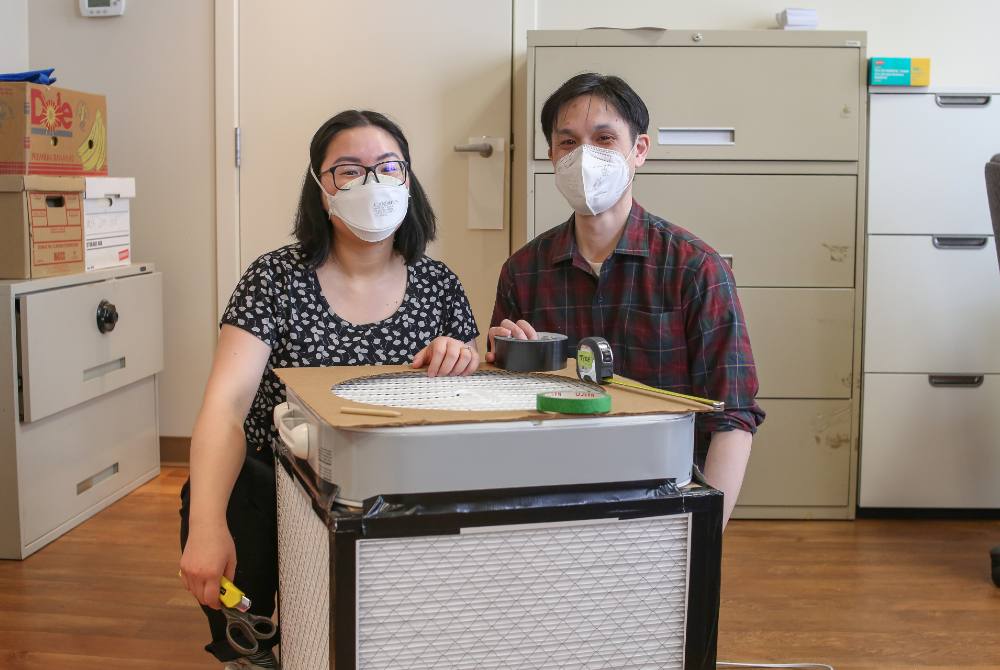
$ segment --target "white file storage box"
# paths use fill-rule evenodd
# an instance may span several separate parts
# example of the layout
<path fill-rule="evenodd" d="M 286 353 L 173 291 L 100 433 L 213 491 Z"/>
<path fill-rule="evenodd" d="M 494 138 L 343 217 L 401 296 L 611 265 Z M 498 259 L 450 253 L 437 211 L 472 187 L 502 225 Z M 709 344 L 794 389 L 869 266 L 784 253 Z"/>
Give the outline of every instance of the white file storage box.
<path fill-rule="evenodd" d="M 423 373 L 397 371 L 351 381 L 347 368 L 279 370 L 289 401 L 274 412 L 279 431 L 278 516 L 282 668 L 287 670 L 329 668 L 463 668 L 508 667 L 555 668 L 714 668 L 721 536 L 721 494 L 691 480 L 695 410 L 647 396 L 612 391 L 614 416 L 546 415 L 531 409 L 538 388 L 575 388 L 584 384 L 569 375 L 515 375 L 487 370 L 465 378 L 429 378 Z M 399 417 L 344 416 L 340 410 L 375 404 Z"/>
<path fill-rule="evenodd" d="M 135 197 L 135 178 L 87 177 L 85 182 L 84 207 L 84 254 L 86 271 L 129 265 L 131 261 L 130 230 L 130 200 Z"/>

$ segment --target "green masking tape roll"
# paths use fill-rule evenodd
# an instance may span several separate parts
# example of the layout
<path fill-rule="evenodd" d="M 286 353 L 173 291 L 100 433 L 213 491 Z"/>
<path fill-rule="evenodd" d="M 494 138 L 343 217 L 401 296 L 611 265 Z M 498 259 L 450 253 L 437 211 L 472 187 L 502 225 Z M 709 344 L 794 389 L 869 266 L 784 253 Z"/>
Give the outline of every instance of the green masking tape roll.
<path fill-rule="evenodd" d="M 601 391 L 558 391 L 538 394 L 536 398 L 536 407 L 538 411 L 571 414 L 595 414 L 606 413 L 611 410 L 611 396 Z"/>

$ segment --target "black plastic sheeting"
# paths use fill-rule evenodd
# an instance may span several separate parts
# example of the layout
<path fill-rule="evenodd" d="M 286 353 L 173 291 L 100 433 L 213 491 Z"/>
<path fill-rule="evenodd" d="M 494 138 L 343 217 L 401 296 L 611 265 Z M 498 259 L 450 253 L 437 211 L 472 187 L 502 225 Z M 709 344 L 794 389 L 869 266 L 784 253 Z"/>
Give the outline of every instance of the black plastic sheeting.
<path fill-rule="evenodd" d="M 342 670 L 356 668 L 355 645 L 356 542 L 361 539 L 454 534 L 467 527 L 600 519 L 629 519 L 691 513 L 688 604 L 684 670 L 715 670 L 720 590 L 723 495 L 700 480 L 679 490 L 672 480 L 664 480 L 491 490 L 382 495 L 365 500 L 361 509 L 335 504 L 336 487 L 316 477 L 306 462 L 295 458 L 283 445 L 274 445 L 280 464 L 305 488 L 312 500 L 314 510 L 330 530 L 330 601 L 332 615 L 330 625 L 331 668 Z"/>

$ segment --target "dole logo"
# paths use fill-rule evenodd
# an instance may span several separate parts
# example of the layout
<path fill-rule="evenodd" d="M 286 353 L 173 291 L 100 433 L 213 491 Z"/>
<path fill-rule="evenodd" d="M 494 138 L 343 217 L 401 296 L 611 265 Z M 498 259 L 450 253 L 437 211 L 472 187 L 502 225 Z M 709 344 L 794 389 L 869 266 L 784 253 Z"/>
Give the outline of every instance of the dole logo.
<path fill-rule="evenodd" d="M 41 90 L 33 88 L 31 92 L 31 125 L 42 126 L 51 132 L 59 128 L 67 129 L 71 128 L 73 119 L 73 111 L 71 105 L 61 100 L 61 92 L 57 92 L 55 100 L 46 99 Z"/>

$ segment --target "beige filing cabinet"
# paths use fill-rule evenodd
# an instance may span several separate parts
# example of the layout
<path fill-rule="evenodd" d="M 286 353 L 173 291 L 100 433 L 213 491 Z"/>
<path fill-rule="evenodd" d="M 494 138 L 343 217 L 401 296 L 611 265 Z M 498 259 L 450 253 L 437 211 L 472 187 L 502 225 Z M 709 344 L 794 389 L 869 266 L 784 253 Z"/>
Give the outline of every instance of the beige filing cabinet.
<path fill-rule="evenodd" d="M 0 559 L 23 559 L 159 473 L 156 375 L 163 367 L 162 277 L 150 264 L 137 265 L 46 279 L 0 281 L 0 504 Z"/>
<path fill-rule="evenodd" d="M 545 99 L 566 79 L 585 70 L 620 75 L 643 97 L 650 111 L 651 154 L 635 179 L 634 196 L 647 210 L 695 233 L 731 261 L 751 336 L 761 384 L 759 399 L 768 416 L 756 438 L 736 516 L 748 518 L 850 518 L 854 516 L 858 433 L 861 299 L 857 289 L 862 281 L 866 116 L 865 32 L 649 30 L 529 31 L 523 117 L 515 143 L 526 148 L 515 162 L 515 247 L 567 219 L 571 211 L 557 190 L 538 116 Z"/>
<path fill-rule="evenodd" d="M 1000 149 L 1000 89 L 972 91 L 873 89 L 870 98 L 870 156 L 863 401 L 859 505 L 865 508 L 1000 508 L 1000 275 L 984 179 L 984 166 Z"/>

